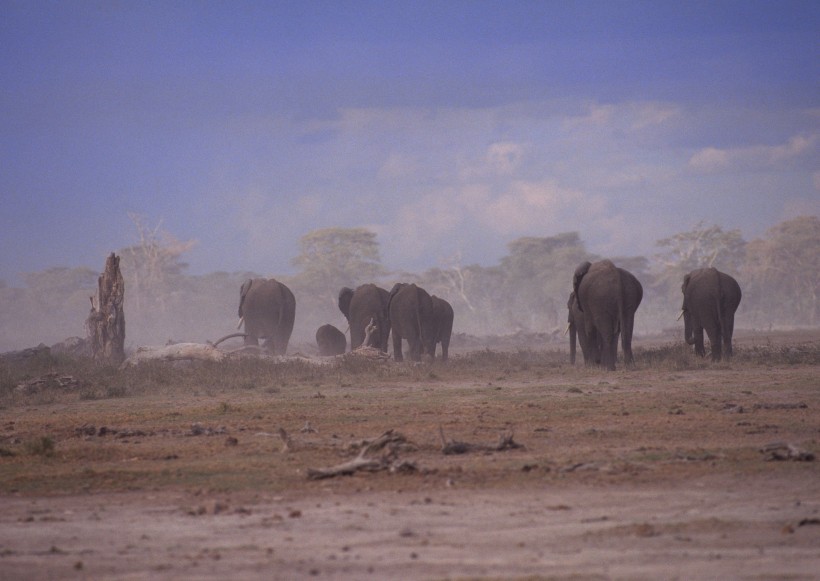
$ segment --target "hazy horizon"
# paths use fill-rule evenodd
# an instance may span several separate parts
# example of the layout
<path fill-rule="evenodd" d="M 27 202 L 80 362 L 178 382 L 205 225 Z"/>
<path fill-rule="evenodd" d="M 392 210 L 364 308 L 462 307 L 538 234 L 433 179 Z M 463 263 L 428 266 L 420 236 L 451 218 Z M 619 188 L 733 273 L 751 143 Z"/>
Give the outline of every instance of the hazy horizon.
<path fill-rule="evenodd" d="M 741 231 L 747 240 L 761 236 L 769 226 L 798 215 L 820 215 L 820 58 L 820 5 L 815 2 L 534 2 L 526 1 L 229 3 L 179 1 L 130 3 L 30 2 L 0 4 L 2 169 L 0 195 L 0 280 L 19 286 L 19 274 L 57 266 L 101 268 L 107 254 L 138 242 L 129 212 L 195 246 L 184 256 L 191 275 L 223 271 L 291 274 L 300 236 L 325 227 L 366 227 L 377 233 L 385 266 L 419 272 L 460 256 L 462 264 L 494 265 L 514 238 L 578 231 L 591 252 L 607 256 L 652 255 L 655 241 L 703 222 Z"/>

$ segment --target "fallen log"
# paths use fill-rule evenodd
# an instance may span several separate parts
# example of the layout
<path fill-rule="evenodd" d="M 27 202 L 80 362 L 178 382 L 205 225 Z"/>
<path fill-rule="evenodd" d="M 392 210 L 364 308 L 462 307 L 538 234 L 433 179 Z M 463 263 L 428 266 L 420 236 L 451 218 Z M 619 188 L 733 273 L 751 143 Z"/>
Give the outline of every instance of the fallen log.
<path fill-rule="evenodd" d="M 227 355 L 212 345 L 196 343 L 177 343 L 160 347 L 140 347 L 122 363 L 121 368 L 126 368 L 147 361 L 157 360 L 164 361 L 189 360 L 197 360 L 221 362 Z"/>
<path fill-rule="evenodd" d="M 362 441 L 359 453 L 354 459 L 328 468 L 308 469 L 307 473 L 308 479 L 315 480 L 344 475 L 350 475 L 360 471 L 373 472 L 389 469 L 396 472 L 406 472 L 415 470 L 415 466 L 407 462 L 399 462 L 397 458 L 398 448 L 408 443 L 403 435 L 396 433 L 391 429 L 371 441 Z M 381 455 L 377 457 L 367 457 L 370 454 L 382 451 Z"/>
<path fill-rule="evenodd" d="M 442 443 L 442 453 L 446 455 L 455 455 L 476 452 L 494 452 L 522 448 L 524 446 L 514 441 L 512 430 L 501 435 L 497 444 L 493 445 L 476 444 L 446 439 L 442 428 L 440 425 L 439 430 Z"/>

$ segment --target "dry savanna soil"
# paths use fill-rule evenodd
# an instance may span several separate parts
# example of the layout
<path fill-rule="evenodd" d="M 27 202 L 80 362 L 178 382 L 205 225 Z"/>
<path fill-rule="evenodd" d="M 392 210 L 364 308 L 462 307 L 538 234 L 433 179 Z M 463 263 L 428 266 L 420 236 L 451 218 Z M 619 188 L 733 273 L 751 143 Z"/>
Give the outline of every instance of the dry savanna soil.
<path fill-rule="evenodd" d="M 562 343 L 464 345 L 445 363 L 398 363 L 346 356 L 319 364 L 304 359 L 203 362 L 148 362 L 122 371 L 42 353 L 22 361 L 0 361 L 0 579 L 752 579 L 816 579 L 820 569 L 820 395 L 820 331 L 739 333 L 731 363 L 696 359 L 681 342 L 637 341 L 635 367 L 611 372 L 571 365 Z"/>

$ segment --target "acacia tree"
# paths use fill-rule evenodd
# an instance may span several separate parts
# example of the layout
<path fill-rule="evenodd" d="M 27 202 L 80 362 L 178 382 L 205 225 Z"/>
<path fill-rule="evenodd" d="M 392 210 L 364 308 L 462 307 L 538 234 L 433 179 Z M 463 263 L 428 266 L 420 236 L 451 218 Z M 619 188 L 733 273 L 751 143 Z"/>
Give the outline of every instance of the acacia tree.
<path fill-rule="evenodd" d="M 300 286 L 335 299 L 340 288 L 344 286 L 354 286 L 359 283 L 371 281 L 383 275 L 385 271 L 381 263 L 379 248 L 375 233 L 365 228 L 342 228 L 336 227 L 312 231 L 300 238 L 300 253 L 291 263 L 302 271 L 297 275 Z"/>
<path fill-rule="evenodd" d="M 295 333 L 303 339 L 309 338 L 319 325 L 329 322 L 344 325 L 344 320 L 337 306 L 338 293 L 342 287 L 353 287 L 368 282 L 374 282 L 386 272 L 382 265 L 376 234 L 365 228 L 347 228 L 333 227 L 309 232 L 300 238 L 300 254 L 291 261 L 300 271 L 287 282 L 297 296 L 297 326 Z"/>
<path fill-rule="evenodd" d="M 597 258 L 587 252 L 578 232 L 568 232 L 549 237 L 523 237 L 508 243 L 509 254 L 501 260 L 500 266 L 504 276 L 504 289 L 499 306 L 506 314 L 507 323 L 515 329 L 541 331 L 558 327 L 566 318 L 566 303 L 571 289 L 572 275 L 578 264 L 585 260 L 593 260 Z"/>
<path fill-rule="evenodd" d="M 148 227 L 142 217 L 136 214 L 128 213 L 137 231 L 138 243 L 121 250 L 124 276 L 129 289 L 128 299 L 136 312 L 147 311 L 160 314 L 167 311 L 169 297 L 180 285 L 180 279 L 187 265 L 180 257 L 197 243 L 193 240 L 180 241 L 170 234 L 161 229 L 162 221 L 152 228 Z"/>
<path fill-rule="evenodd" d="M 658 240 L 655 244 L 665 250 L 654 256 L 657 266 L 655 282 L 661 292 L 677 296 L 683 277 L 691 271 L 699 268 L 714 267 L 734 276 L 739 272 L 743 264 L 746 243 L 738 229 L 724 231 L 720 226 L 714 225 L 706 227 L 701 220 L 692 230 L 678 233 L 668 238 Z"/>
<path fill-rule="evenodd" d="M 745 291 L 744 300 L 749 300 L 756 321 L 769 324 L 779 322 L 814 326 L 818 324 L 818 303 L 820 292 L 820 219 L 816 216 L 801 216 L 791 220 L 785 221 L 769 229 L 764 238 L 752 241 L 749 245 L 744 271 L 748 279 L 749 288 Z"/>

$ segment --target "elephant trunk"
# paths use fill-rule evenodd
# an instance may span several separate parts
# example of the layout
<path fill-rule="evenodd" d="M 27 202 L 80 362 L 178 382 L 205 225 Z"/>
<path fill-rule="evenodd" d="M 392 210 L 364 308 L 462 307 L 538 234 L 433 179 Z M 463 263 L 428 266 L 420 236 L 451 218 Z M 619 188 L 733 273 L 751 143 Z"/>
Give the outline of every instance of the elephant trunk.
<path fill-rule="evenodd" d="M 570 362 L 573 366 L 576 361 L 576 341 L 577 331 L 575 325 L 569 324 L 568 327 L 570 339 Z"/>

